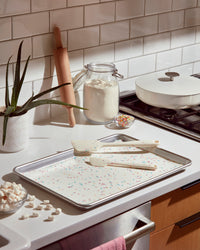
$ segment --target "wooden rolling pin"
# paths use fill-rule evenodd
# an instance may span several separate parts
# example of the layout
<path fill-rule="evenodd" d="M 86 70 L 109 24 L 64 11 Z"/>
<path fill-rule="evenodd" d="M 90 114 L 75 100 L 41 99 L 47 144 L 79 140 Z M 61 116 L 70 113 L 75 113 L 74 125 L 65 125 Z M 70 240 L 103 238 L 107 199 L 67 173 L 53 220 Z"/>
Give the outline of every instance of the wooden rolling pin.
<path fill-rule="evenodd" d="M 54 56 L 56 69 L 58 81 L 59 84 L 67 83 L 71 83 L 61 88 L 60 87 L 60 92 L 62 101 L 67 102 L 65 103 L 76 105 L 76 102 L 74 92 L 71 75 L 70 68 L 68 53 L 66 48 L 63 48 L 61 39 L 61 35 L 60 30 L 58 27 L 54 27 L 54 33 L 56 45 L 56 49 L 54 51 Z M 69 107 L 65 106 L 67 108 L 68 112 L 69 126 L 74 127 L 76 123 L 74 115 L 73 107 Z"/>

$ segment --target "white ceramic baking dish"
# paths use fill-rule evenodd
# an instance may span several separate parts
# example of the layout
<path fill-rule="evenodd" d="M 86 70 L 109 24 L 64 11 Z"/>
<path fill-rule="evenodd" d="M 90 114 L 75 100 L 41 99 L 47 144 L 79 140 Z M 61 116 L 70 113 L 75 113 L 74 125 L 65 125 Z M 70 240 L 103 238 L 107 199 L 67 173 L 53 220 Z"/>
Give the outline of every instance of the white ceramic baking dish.
<path fill-rule="evenodd" d="M 192 106 L 199 105 L 200 103 L 200 79 L 196 78 L 192 76 L 181 76 L 174 72 L 173 72 L 171 77 L 169 72 L 168 72 L 163 76 L 156 74 L 147 75 L 136 79 L 136 94 L 139 99 L 145 103 L 157 107 L 171 109 L 181 109 L 188 108 Z"/>

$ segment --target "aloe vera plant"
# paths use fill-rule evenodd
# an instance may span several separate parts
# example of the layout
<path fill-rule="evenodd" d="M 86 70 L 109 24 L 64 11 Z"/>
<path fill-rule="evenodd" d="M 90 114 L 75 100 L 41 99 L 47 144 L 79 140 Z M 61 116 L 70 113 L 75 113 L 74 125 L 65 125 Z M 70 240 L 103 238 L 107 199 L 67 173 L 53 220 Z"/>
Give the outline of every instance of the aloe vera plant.
<path fill-rule="evenodd" d="M 5 110 L 0 112 L 0 116 L 4 116 L 3 128 L 2 145 L 4 145 L 6 140 L 6 137 L 7 125 L 9 117 L 22 115 L 24 114 L 31 109 L 45 104 L 54 104 L 67 106 L 81 109 L 85 109 L 84 108 L 57 100 L 49 99 L 41 99 L 39 100 L 37 99 L 46 94 L 64 86 L 69 84 L 71 83 L 67 83 L 51 88 L 40 93 L 35 95 L 33 93 L 32 95 L 22 106 L 18 106 L 18 101 L 21 89 L 23 84 L 27 69 L 30 57 L 30 56 L 27 58 L 23 71 L 22 75 L 20 77 L 21 55 L 22 47 L 23 41 L 22 41 L 19 46 L 17 56 L 17 60 L 15 70 L 14 84 L 13 84 L 11 97 L 10 99 L 9 92 L 8 79 L 8 75 L 10 60 L 12 56 L 8 59 L 6 70 L 6 78 L 5 99 Z"/>

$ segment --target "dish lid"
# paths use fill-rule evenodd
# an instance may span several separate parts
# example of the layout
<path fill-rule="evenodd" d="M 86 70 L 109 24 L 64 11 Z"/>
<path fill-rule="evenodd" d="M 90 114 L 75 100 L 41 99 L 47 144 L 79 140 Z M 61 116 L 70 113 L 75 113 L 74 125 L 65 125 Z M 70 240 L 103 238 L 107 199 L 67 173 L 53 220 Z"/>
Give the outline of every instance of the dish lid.
<path fill-rule="evenodd" d="M 184 96 L 200 94 L 200 79 L 190 76 L 181 76 L 177 73 L 173 72 L 168 72 L 163 76 L 158 75 L 160 74 L 147 75 L 136 79 L 136 88 L 137 86 L 147 91 L 160 94 L 180 96 Z M 175 76 L 170 76 L 171 74 Z"/>

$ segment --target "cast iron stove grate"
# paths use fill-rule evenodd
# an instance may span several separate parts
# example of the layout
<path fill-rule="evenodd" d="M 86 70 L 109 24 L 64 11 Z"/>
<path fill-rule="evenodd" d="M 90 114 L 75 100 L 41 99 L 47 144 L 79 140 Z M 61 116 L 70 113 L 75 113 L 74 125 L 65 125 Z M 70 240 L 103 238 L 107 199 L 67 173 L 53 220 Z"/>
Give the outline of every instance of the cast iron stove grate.
<path fill-rule="evenodd" d="M 135 93 L 133 93 L 120 97 L 120 111 L 126 113 L 134 115 L 134 116 L 150 122 L 160 126 L 171 130 L 172 131 L 179 133 L 195 140 L 200 141 L 200 105 L 195 106 L 191 108 L 174 110 L 162 108 L 155 107 L 144 103 L 138 99 Z"/>

